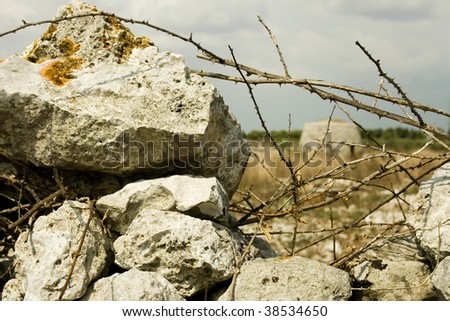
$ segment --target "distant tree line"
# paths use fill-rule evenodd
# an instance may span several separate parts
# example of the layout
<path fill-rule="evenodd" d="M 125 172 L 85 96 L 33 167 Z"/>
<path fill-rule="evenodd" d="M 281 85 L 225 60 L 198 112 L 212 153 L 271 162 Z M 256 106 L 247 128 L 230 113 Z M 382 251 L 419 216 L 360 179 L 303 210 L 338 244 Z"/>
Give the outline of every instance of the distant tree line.
<path fill-rule="evenodd" d="M 290 131 L 284 130 L 274 130 L 270 132 L 276 142 L 281 143 L 288 141 L 298 141 L 300 138 L 302 131 L 300 130 L 294 130 Z M 245 134 L 248 141 L 264 141 L 264 138 L 266 135 L 265 131 L 261 130 L 253 130 Z"/>
<path fill-rule="evenodd" d="M 369 134 L 374 139 L 390 148 L 401 147 L 402 150 L 417 148 L 424 144 L 429 138 L 419 130 L 414 128 L 398 127 L 392 128 L 384 128 L 366 129 L 366 131 L 361 131 L 361 136 L 364 144 L 370 144 Z M 291 142 L 295 142 L 299 141 L 302 131 L 298 130 L 286 131 L 288 130 L 272 130 L 271 134 L 275 141 L 280 144 L 290 141 Z M 264 130 L 253 130 L 245 134 L 249 141 L 256 141 L 260 142 L 263 141 L 266 134 Z M 442 146 L 435 144 L 431 147 L 434 149 L 440 149 Z"/>
<path fill-rule="evenodd" d="M 420 131 L 416 129 L 412 128 L 398 127 L 393 128 L 389 128 L 381 129 L 383 128 L 371 129 L 366 129 L 367 132 L 361 131 L 361 135 L 364 140 L 368 139 L 367 133 L 371 135 L 373 138 L 382 140 L 387 141 L 398 138 L 411 139 L 416 139 L 421 140 L 426 139 L 426 136 Z"/>

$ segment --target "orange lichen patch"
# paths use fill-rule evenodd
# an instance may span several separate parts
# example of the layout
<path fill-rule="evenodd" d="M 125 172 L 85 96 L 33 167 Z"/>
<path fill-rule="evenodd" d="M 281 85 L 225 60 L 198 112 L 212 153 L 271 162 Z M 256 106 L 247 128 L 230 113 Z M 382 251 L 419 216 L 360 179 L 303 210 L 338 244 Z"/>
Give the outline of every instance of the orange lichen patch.
<path fill-rule="evenodd" d="M 75 44 L 70 38 L 65 38 L 58 44 L 58 48 L 64 56 L 70 56 L 80 49 L 80 45 L 79 44 Z"/>
<path fill-rule="evenodd" d="M 76 98 L 71 98 L 69 101 L 69 103 L 74 104 L 77 102 Z"/>
<path fill-rule="evenodd" d="M 107 36 L 104 42 L 104 49 L 111 49 L 114 51 L 114 55 L 119 58 L 120 63 L 127 61 L 132 52 L 133 48 L 138 48 L 143 49 L 153 45 L 148 37 L 135 37 L 131 30 L 122 24 L 121 24 L 119 20 L 114 17 L 105 17 L 104 20 L 110 25 L 115 37 Z"/>
<path fill-rule="evenodd" d="M 104 20 L 116 29 L 127 29 L 125 30 L 129 31 L 129 29 L 122 25 L 119 20 L 114 17 L 110 17 L 106 16 L 104 19 Z"/>
<path fill-rule="evenodd" d="M 24 59 L 34 63 L 38 63 L 36 62 L 40 59 L 36 57 L 36 51 L 38 47 L 39 43 L 38 39 L 37 41 L 36 39 L 33 44 L 33 47 L 28 54 L 23 57 Z"/>
<path fill-rule="evenodd" d="M 23 57 L 26 60 L 35 63 L 39 64 L 49 59 L 51 59 L 47 54 L 42 48 L 40 45 L 39 40 L 35 40 L 33 46 L 33 47 L 28 54 Z"/>
<path fill-rule="evenodd" d="M 44 40 L 51 40 L 57 30 L 57 28 L 55 24 L 50 24 L 50 25 L 47 30 L 42 36 L 41 39 Z"/>
<path fill-rule="evenodd" d="M 83 59 L 74 57 L 65 58 L 53 61 L 41 69 L 40 75 L 47 79 L 57 86 L 63 86 L 68 83 L 72 79 L 76 77 L 72 73 L 74 70 L 81 69 L 83 61 Z"/>
<path fill-rule="evenodd" d="M 3 61 L 6 59 L 0 59 L 0 64 L 4 62 Z"/>
<path fill-rule="evenodd" d="M 39 59 L 35 61 L 35 63 L 40 64 L 50 59 L 51 58 L 47 56 L 45 57 L 39 58 Z"/>
<path fill-rule="evenodd" d="M 41 42 L 39 40 L 35 40 L 33 47 L 30 51 L 24 58 L 24 59 L 34 63 L 41 63 L 47 60 L 56 58 L 53 56 L 49 56 L 47 52 L 47 48 L 45 46 L 41 46 Z M 58 48 L 60 52 L 62 57 L 69 57 L 71 56 L 80 49 L 80 45 L 73 42 L 72 39 L 66 37 L 58 43 Z M 44 36 L 40 39 L 44 39 L 45 35 Z"/>
<path fill-rule="evenodd" d="M 149 38 L 142 36 L 144 37 L 141 37 L 135 38 L 135 46 L 138 48 L 144 49 L 152 45 L 153 45 L 150 40 Z"/>

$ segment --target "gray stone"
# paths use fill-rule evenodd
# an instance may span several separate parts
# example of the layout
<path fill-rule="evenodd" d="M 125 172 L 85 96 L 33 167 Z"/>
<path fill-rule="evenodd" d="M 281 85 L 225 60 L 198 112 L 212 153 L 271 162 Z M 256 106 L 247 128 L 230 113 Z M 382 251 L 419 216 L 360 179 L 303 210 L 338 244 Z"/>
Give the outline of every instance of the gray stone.
<path fill-rule="evenodd" d="M 420 251 L 412 239 L 407 237 L 404 237 L 381 241 L 381 243 L 371 247 L 346 264 L 347 268 L 354 279 L 354 288 L 360 289 L 352 291 L 354 300 L 373 301 L 417 301 L 434 299 L 435 297 L 430 279 L 430 272 L 429 267 L 425 259 L 419 256 Z"/>
<path fill-rule="evenodd" d="M 236 284 L 234 294 L 234 299 L 240 301 L 310 301 L 347 300 L 351 294 L 350 279 L 348 273 L 325 264 L 319 262 L 296 256 L 292 257 L 263 259 L 260 258 L 250 261 L 244 263 L 236 280 Z M 230 287 L 218 300 L 228 300 L 231 298 L 230 293 Z"/>
<path fill-rule="evenodd" d="M 407 223 L 413 227 L 420 246 L 425 252 L 430 260 L 434 262 L 450 254 L 450 213 L 449 209 L 450 199 L 450 164 L 445 164 L 434 173 L 431 179 L 421 184 L 416 199 L 413 203 L 407 216 Z"/>
<path fill-rule="evenodd" d="M 446 300 L 450 300 L 450 257 L 447 257 L 441 261 L 436 267 L 434 272 L 433 272 L 431 280 L 437 294 L 440 299 Z"/>
<path fill-rule="evenodd" d="M 221 281 L 231 278 L 236 262 L 247 243 L 240 234 L 213 222 L 196 218 L 172 211 L 142 210 L 137 215 L 128 228 L 126 233 L 114 242 L 115 258 L 116 264 L 126 269 L 134 268 L 145 271 L 156 271 L 172 283 L 184 297 L 190 296 Z M 250 257 L 256 256 L 259 252 L 255 247 L 250 252 Z"/>
<path fill-rule="evenodd" d="M 82 299 L 86 301 L 183 301 L 184 299 L 170 283 L 163 277 L 157 273 L 140 271 L 135 269 L 132 269 L 121 274 L 117 273 L 111 276 L 97 280 Z"/>
<path fill-rule="evenodd" d="M 15 276 L 19 281 L 24 292 L 24 300 L 56 300 L 65 282 L 73 261 L 73 256 L 77 250 L 79 242 L 85 228 L 89 215 L 89 204 L 74 201 L 66 201 L 59 209 L 46 216 L 38 217 L 30 233 L 24 231 L 15 242 Z M 83 296 L 90 282 L 100 277 L 111 260 L 111 240 L 105 235 L 102 227 L 98 220 L 94 219 L 90 222 L 70 283 L 64 295 L 63 300 L 74 300 Z"/>
<path fill-rule="evenodd" d="M 217 177 L 231 198 L 237 187 L 248 159 L 249 149 L 238 123 L 213 85 L 187 68 L 182 56 L 168 52 L 161 52 L 148 38 L 135 36 L 115 18 L 98 16 L 73 19 L 50 25 L 47 31 L 21 56 L 13 55 L 0 63 L 0 79 L 9 79 L 0 83 L 0 128 L 0 149 L 14 159 L 31 162 L 41 167 L 56 167 L 61 169 L 107 173 L 127 177 L 160 177 L 170 173 L 193 174 L 208 177 Z M 80 14 L 99 12 L 95 7 L 75 0 L 58 11 L 57 18 Z"/>
<path fill-rule="evenodd" d="M 106 222 L 111 229 L 118 232 L 122 235 L 126 230 L 139 211 L 147 209 L 167 210 L 171 210 L 185 213 L 198 218 L 207 219 L 226 224 L 233 219 L 227 212 L 228 202 L 228 196 L 217 179 L 213 177 L 209 178 L 176 175 L 168 177 L 150 180 L 144 180 L 128 184 L 116 193 L 104 196 L 97 201 L 96 206 L 99 211 L 107 214 Z"/>

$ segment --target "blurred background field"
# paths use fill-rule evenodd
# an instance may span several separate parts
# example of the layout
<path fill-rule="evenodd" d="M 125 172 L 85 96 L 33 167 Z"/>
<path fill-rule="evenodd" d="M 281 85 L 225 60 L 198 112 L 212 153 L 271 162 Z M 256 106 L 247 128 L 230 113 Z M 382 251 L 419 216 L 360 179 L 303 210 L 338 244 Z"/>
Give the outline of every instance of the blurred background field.
<path fill-rule="evenodd" d="M 351 156 L 347 155 L 344 160 L 350 164 L 357 159 L 365 160 L 346 167 L 334 160 L 327 164 L 322 153 L 314 154 L 315 160 L 323 160 L 319 166 L 304 166 L 306 156 L 300 149 L 299 141 L 302 131 L 275 131 L 271 133 L 282 149 L 285 157 L 291 161 L 299 184 L 295 192 L 300 209 L 293 211 L 294 191 L 287 191 L 286 185 L 290 189 L 291 173 L 274 148 L 263 148 L 261 142 L 269 142 L 262 131 L 253 131 L 247 134 L 247 138 L 252 144 L 252 154 L 238 190 L 233 197 L 231 207 L 235 216 L 239 219 L 252 209 L 268 215 L 262 227 L 256 223 L 241 225 L 241 229 L 250 235 L 256 231 L 257 235 L 270 241 L 271 245 L 282 255 L 294 254 L 333 264 L 376 239 L 396 234 L 409 233 L 408 227 L 404 223 L 404 216 L 419 189 L 419 184 L 431 176 L 432 172 L 420 177 L 438 163 L 445 150 L 441 145 L 433 143 L 418 155 L 404 162 L 401 168 L 370 180 L 365 184 L 344 197 L 339 197 L 340 193 L 347 191 L 372 174 L 387 166 L 404 155 L 410 155 L 426 144 L 430 139 L 417 130 L 399 127 L 383 129 L 371 129 L 361 133 L 363 143 L 356 150 L 356 154 Z M 379 149 L 368 136 L 366 132 L 381 145 L 394 154 L 387 156 L 382 156 Z M 330 204 L 323 204 L 334 198 Z M 334 172 L 337 168 L 343 168 L 339 171 Z"/>

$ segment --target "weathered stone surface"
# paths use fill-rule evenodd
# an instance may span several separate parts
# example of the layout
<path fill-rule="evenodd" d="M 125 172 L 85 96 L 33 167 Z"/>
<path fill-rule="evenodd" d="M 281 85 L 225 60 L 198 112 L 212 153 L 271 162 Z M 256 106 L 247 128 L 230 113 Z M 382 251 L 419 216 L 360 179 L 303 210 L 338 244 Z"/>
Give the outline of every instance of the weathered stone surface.
<path fill-rule="evenodd" d="M 37 219 L 31 232 L 23 232 L 15 243 L 15 277 L 21 283 L 20 287 L 24 292 L 24 300 L 56 300 L 65 281 L 73 261 L 73 255 L 77 250 L 79 242 L 85 228 L 89 215 L 89 204 L 74 201 L 66 201 L 58 210 Z M 97 220 L 91 220 L 76 264 L 73 273 L 70 284 L 65 292 L 63 299 L 68 300 L 78 299 L 83 296 L 90 282 L 101 276 L 111 258 L 111 249 L 112 245 L 110 239 L 106 237 L 100 224 Z"/>
<path fill-rule="evenodd" d="M 111 276 L 97 280 L 82 299 L 86 301 L 183 301 L 184 299 L 171 284 L 163 277 L 157 273 L 140 271 L 135 269 L 132 269 L 121 274 L 117 273 Z"/>
<path fill-rule="evenodd" d="M 2 301 L 23 301 L 24 295 L 24 291 L 22 282 L 20 280 L 13 278 L 8 281 L 5 285 L 2 292 L 2 298 L 1 296 Z"/>
<path fill-rule="evenodd" d="M 213 222 L 196 218 L 172 211 L 144 210 L 139 212 L 128 228 L 126 233 L 114 242 L 115 258 L 116 264 L 126 269 L 134 268 L 145 271 L 156 271 L 172 283 L 183 296 L 187 297 L 218 282 L 229 279 L 232 275 L 238 255 L 242 252 L 247 242 L 243 239 L 241 235 Z M 256 256 L 259 251 L 253 247 L 250 256 Z"/>
<path fill-rule="evenodd" d="M 387 240 L 367 250 L 347 264 L 347 268 L 354 279 L 354 288 L 359 288 L 364 289 L 359 291 L 353 291 L 353 299 L 357 300 L 372 301 L 417 301 L 434 299 L 435 297 L 430 279 L 430 273 L 428 264 L 424 258 L 419 256 L 419 250 L 414 242 L 411 238 L 404 237 Z"/>
<path fill-rule="evenodd" d="M 445 164 L 434 173 L 431 179 L 421 184 L 416 199 L 413 203 L 407 216 L 407 222 L 416 230 L 415 234 L 419 242 L 420 247 L 425 251 L 430 260 L 436 262 L 438 257 L 441 259 L 450 254 L 450 213 L 449 209 L 450 199 L 450 164 Z"/>
<path fill-rule="evenodd" d="M 319 262 L 300 257 L 257 259 L 245 262 L 242 266 L 236 281 L 236 285 L 234 295 L 234 300 L 251 301 L 305 301 L 312 300 L 316 301 L 337 300 L 346 300 L 350 297 L 351 293 L 350 279 L 348 273 Z M 227 301 L 230 297 L 230 288 L 218 299 Z"/>
<path fill-rule="evenodd" d="M 161 52 L 145 37 L 137 38 L 115 18 L 98 16 L 73 19 L 50 25 L 47 31 L 21 56 L 9 56 L 0 65 L 0 78 L 9 80 L 2 81 L 0 87 L 0 149 L 13 158 L 34 163 L 39 166 L 71 170 L 92 171 L 124 176 L 158 177 L 171 173 L 186 173 L 218 178 L 230 197 L 238 185 L 248 157 L 248 146 L 242 135 L 239 124 L 211 83 L 189 70 L 184 64 L 182 56 L 167 52 Z M 74 1 L 58 11 L 57 18 L 78 14 L 98 12 L 96 8 L 79 1 Z"/>
<path fill-rule="evenodd" d="M 432 283 L 439 298 L 445 300 L 450 300 L 450 257 L 447 257 L 441 261 L 436 267 L 431 279 Z"/>
<path fill-rule="evenodd" d="M 176 175 L 168 177 L 150 180 L 144 180 L 128 184 L 122 189 L 113 194 L 107 195 L 99 199 L 96 205 L 97 209 L 103 213 L 107 212 L 107 218 L 106 222 L 111 229 L 125 235 L 126 230 L 138 212 L 147 209 L 168 210 L 182 212 L 195 217 L 213 220 L 217 222 L 227 223 L 233 219 L 228 213 L 227 209 L 228 205 L 228 196 L 217 179 L 213 177 L 209 178 Z"/>

